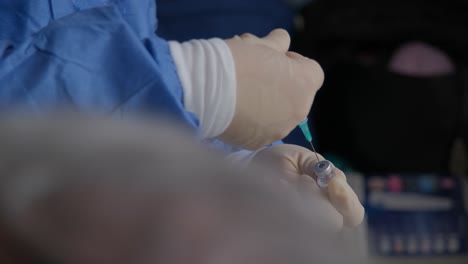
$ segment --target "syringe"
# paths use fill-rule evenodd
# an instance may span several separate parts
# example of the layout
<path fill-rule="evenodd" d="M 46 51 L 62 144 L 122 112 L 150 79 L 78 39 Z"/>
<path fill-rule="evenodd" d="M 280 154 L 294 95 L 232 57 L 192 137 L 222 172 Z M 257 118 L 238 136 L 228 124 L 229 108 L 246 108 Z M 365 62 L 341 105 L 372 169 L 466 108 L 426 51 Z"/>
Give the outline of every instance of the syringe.
<path fill-rule="evenodd" d="M 319 157 L 313 145 L 312 140 L 313 140 L 312 135 L 309 128 L 308 124 L 308 120 L 307 118 L 304 120 L 298 125 L 302 131 L 302 132 L 306 139 L 310 144 L 316 156 L 318 162 L 319 160 L 320 162 Z"/>
<path fill-rule="evenodd" d="M 313 138 L 308 125 L 308 120 L 307 118 L 298 125 L 302 131 L 306 139 L 310 144 L 316 156 L 318 163 L 314 167 L 314 172 L 317 177 L 317 183 L 319 187 L 324 189 L 328 187 L 328 184 L 331 178 L 335 176 L 334 170 L 334 166 L 329 160 L 324 160 L 320 161 L 319 157 L 314 147 L 312 142 Z"/>

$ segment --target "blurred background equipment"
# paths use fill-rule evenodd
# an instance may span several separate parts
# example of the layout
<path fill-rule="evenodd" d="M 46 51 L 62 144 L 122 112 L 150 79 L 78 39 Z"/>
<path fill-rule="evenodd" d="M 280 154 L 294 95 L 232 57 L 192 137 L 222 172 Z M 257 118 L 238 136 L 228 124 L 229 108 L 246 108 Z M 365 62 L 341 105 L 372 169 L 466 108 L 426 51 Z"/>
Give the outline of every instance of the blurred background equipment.
<path fill-rule="evenodd" d="M 466 263 L 467 259 L 452 258 L 448 256 L 468 254 L 467 233 L 468 219 L 466 215 L 466 190 L 463 179 L 459 177 L 467 174 L 468 94 L 467 78 L 468 56 L 467 16 L 468 5 L 467 1 L 421 1 L 385 0 L 381 1 L 361 0 L 353 1 L 317 0 L 303 8 L 300 14 L 302 24 L 293 41 L 294 49 L 320 62 L 325 71 L 326 81 L 316 98 L 309 117 L 316 139 L 318 151 L 350 174 L 355 171 L 362 175 L 363 199 L 367 209 L 368 223 L 369 252 L 373 255 L 389 257 L 396 256 L 421 256 L 413 259 L 379 259 L 384 263 L 414 263 L 429 261 L 422 256 L 446 256 L 438 261 L 450 263 Z"/>
<path fill-rule="evenodd" d="M 468 4 L 464 1 L 374 1 L 362 0 L 354 1 L 318 0 L 303 9 L 304 30 L 296 36 L 295 49 L 319 61 L 326 71 L 326 82 L 316 99 L 310 116 L 321 153 L 336 156 L 350 163 L 355 169 L 367 173 L 397 171 L 451 173 L 450 168 L 451 151 L 457 138 L 465 140 L 468 135 L 466 128 L 468 121 L 465 103 L 468 94 L 465 81 L 468 52 L 468 37 L 465 33 L 468 23 L 466 15 Z"/>

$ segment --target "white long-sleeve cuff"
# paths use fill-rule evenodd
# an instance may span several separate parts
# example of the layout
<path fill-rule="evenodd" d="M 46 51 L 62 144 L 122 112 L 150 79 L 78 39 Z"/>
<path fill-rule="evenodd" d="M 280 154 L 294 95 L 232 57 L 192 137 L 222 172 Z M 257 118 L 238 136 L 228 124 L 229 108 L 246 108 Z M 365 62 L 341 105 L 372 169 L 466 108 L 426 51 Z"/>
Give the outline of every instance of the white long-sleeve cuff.
<path fill-rule="evenodd" d="M 185 109 L 196 114 L 200 121 L 200 134 L 203 139 L 214 138 L 222 134 L 227 128 L 232 121 L 235 113 L 236 101 L 236 77 L 235 64 L 230 49 L 223 40 L 215 38 L 208 40 L 194 40 L 182 43 L 171 41 L 169 43 L 170 50 L 177 69 L 178 75 L 183 88 Z"/>

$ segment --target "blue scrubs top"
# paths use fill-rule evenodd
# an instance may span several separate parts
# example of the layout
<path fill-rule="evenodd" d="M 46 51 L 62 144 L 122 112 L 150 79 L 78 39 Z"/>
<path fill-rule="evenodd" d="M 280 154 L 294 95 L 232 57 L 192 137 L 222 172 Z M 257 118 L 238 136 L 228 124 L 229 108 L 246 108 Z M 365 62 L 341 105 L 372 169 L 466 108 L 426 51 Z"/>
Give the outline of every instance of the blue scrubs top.
<path fill-rule="evenodd" d="M 57 106 L 70 105 L 80 110 L 96 110 L 103 111 L 119 116 L 131 111 L 164 113 L 183 122 L 193 128 L 199 126 L 196 117 L 184 110 L 182 88 L 166 41 L 156 36 L 157 24 L 156 15 L 156 5 L 154 0 L 0 0 L 0 109 L 11 109 L 17 107 L 23 110 L 40 111 Z"/>

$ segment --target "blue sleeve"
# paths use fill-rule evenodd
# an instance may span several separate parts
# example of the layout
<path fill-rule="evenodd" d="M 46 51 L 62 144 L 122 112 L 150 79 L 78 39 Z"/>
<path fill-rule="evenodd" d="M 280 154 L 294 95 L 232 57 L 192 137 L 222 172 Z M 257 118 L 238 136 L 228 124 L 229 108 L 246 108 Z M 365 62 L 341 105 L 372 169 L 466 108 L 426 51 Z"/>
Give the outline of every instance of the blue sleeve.
<path fill-rule="evenodd" d="M 146 1 L 62 0 L 58 1 L 38 0 L 34 1 L 24 0 L 0 0 L 0 15 L 9 14 L 0 18 L 0 107 L 7 110 L 16 107 L 27 110 L 38 111 L 57 106 L 71 105 L 80 110 L 98 110 L 117 115 L 123 115 L 128 112 L 156 112 L 166 114 L 189 125 L 194 128 L 198 126 L 196 118 L 184 110 L 182 88 L 172 60 L 167 42 L 157 37 L 154 33 L 156 29 L 155 6 L 154 1 Z M 12 24 L 17 25 L 20 30 L 16 32 L 8 29 Z M 102 4 L 95 7 L 97 1 Z"/>

